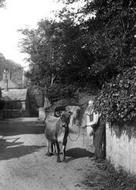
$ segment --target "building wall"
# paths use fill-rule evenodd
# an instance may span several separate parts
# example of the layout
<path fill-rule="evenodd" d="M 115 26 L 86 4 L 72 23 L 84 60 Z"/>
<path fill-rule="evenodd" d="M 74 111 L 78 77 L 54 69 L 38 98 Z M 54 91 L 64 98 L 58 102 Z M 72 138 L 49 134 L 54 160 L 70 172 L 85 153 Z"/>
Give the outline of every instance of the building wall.
<path fill-rule="evenodd" d="M 5 101 L 5 105 L 3 110 L 2 111 L 2 118 L 13 118 L 22 117 L 26 116 L 26 110 L 25 106 L 26 102 L 24 101 Z"/>
<path fill-rule="evenodd" d="M 133 129 L 131 132 L 131 128 L 129 125 L 130 132 L 129 130 L 129 135 L 126 130 L 124 130 L 120 131 L 118 127 L 114 128 L 112 128 L 111 129 L 110 124 L 107 123 L 106 126 L 106 156 L 109 161 L 114 165 L 116 169 L 119 169 L 120 167 L 126 171 L 127 172 L 132 174 L 136 174 L 136 139 L 134 135 L 133 136 L 134 132 Z"/>

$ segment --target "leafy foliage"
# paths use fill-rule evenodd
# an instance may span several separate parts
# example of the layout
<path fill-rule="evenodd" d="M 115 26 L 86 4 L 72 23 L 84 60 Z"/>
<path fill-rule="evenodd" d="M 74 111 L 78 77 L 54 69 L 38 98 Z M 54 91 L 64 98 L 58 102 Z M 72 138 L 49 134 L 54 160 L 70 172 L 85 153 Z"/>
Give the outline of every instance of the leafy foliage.
<path fill-rule="evenodd" d="M 70 85 L 73 89 L 75 85 L 76 87 L 80 86 L 88 80 L 89 81 L 90 74 L 90 70 L 89 68 L 90 64 L 94 61 L 93 56 L 87 49 L 84 45 L 85 44 L 84 40 L 81 40 L 80 35 L 80 31 L 79 26 L 74 25 L 73 21 L 69 17 L 59 22 L 44 20 L 38 23 L 38 28 L 34 30 L 25 29 L 21 31 L 24 36 L 21 45 L 23 47 L 22 51 L 29 54 L 29 59 L 31 68 L 27 75 L 31 80 L 32 83 L 43 87 L 46 85 L 47 89 L 53 89 L 54 85 L 58 85 L 56 89 L 59 89 L 60 84 L 63 90 L 64 94 L 63 95 L 69 94 L 69 87 Z M 55 93 L 52 91 L 53 95 Z M 67 90 L 66 88 L 67 85 Z"/>
<path fill-rule="evenodd" d="M 135 93 L 136 89 L 135 82 L 135 71 L 136 49 L 136 9 L 136 4 L 134 0 L 121 0 L 117 1 L 107 0 L 101 0 L 103 1 L 96 0 L 90 1 L 84 0 L 85 5 L 81 8 L 80 12 L 82 12 L 82 23 L 85 27 L 87 32 L 85 37 L 88 39 L 87 46 L 90 48 L 95 60 L 90 68 L 92 74 L 98 82 L 100 87 L 103 85 L 101 92 L 96 99 L 95 109 L 102 113 L 104 119 L 112 121 L 124 122 L 130 120 L 136 116 Z M 95 14 L 95 16 L 91 18 L 91 14 Z M 66 0 L 67 3 L 71 3 L 71 1 Z M 89 16 L 87 20 L 84 19 Z"/>
<path fill-rule="evenodd" d="M 135 47 L 136 43 L 135 35 L 136 31 L 136 26 L 135 28 L 136 20 L 136 11 L 135 13 L 136 3 L 132 0 L 126 0 L 128 1 L 122 0 L 117 1 L 107 0 L 101 0 L 103 1 L 95 0 L 91 1 L 83 0 L 84 4 L 79 10 L 79 14 L 82 13 L 82 19 L 80 18 L 79 20 L 81 28 L 84 26 L 85 35 L 83 36 L 86 41 L 86 45 L 92 53 L 95 61 L 91 65 L 90 70 L 92 75 L 94 75 L 100 86 L 106 81 L 107 81 L 119 73 L 125 68 L 135 65 L 136 53 Z M 70 3 L 77 1 L 72 1 L 66 0 L 65 2 Z M 79 3 L 82 1 L 78 1 Z"/>
<path fill-rule="evenodd" d="M 76 100 L 77 96 L 76 98 L 76 93 L 75 93 L 77 89 L 76 90 L 75 86 L 71 85 L 67 86 L 68 85 L 54 84 L 53 86 L 48 88 L 47 91 L 47 95 L 50 99 L 51 103 L 57 101 L 61 99 L 73 99 L 75 98 Z"/>
<path fill-rule="evenodd" d="M 113 78 L 111 82 L 104 85 L 99 96 L 96 99 L 95 105 L 95 109 L 99 112 L 102 113 L 103 119 L 104 119 L 111 122 L 124 122 L 132 120 L 136 115 L 136 68 L 135 66 L 131 68 L 126 70 L 121 74 L 120 74 L 115 78 Z"/>
<path fill-rule="evenodd" d="M 1 81 L 3 77 L 3 73 L 4 69 L 8 69 L 10 72 L 10 76 L 12 81 L 16 83 L 21 87 L 22 85 L 22 78 L 23 70 L 21 66 L 21 65 L 18 64 L 11 60 L 6 59 L 2 53 L 0 53 L 0 79 Z"/>
<path fill-rule="evenodd" d="M 3 7 L 5 4 L 5 0 L 0 0 L 0 7 Z"/>
<path fill-rule="evenodd" d="M 58 97 L 67 96 L 69 91 L 69 86 L 71 89 L 71 93 L 74 97 L 73 89 L 81 88 L 91 85 L 91 83 L 95 83 L 100 89 L 102 88 L 101 92 L 97 99 L 95 107 L 98 111 L 102 112 L 104 119 L 112 121 L 120 121 L 131 120 L 135 115 L 135 72 L 136 50 L 136 4 L 134 0 L 120 0 L 116 1 L 110 0 L 92 0 L 94 1 L 83 0 L 83 5 L 76 13 L 67 11 L 64 8 L 57 16 L 61 19 L 57 22 L 55 21 L 43 20 L 38 24 L 38 28 L 34 30 L 30 30 L 26 29 L 21 31 L 25 36 L 22 43 L 23 51 L 29 54 L 29 60 L 31 64 L 31 69 L 28 75 L 33 83 L 37 83 L 41 86 L 47 86 L 49 96 L 53 99 Z M 67 4 L 75 2 L 81 3 L 81 0 L 63 0 Z"/>

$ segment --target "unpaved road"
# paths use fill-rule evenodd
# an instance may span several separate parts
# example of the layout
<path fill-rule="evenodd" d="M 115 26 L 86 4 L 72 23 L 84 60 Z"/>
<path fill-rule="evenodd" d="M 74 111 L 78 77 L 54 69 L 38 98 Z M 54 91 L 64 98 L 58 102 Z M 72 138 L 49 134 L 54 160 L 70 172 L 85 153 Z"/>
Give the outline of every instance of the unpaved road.
<path fill-rule="evenodd" d="M 81 133 L 79 138 L 74 142 L 69 139 L 68 138 L 67 156 L 65 162 L 57 163 L 56 160 L 56 156 L 48 157 L 45 155 L 47 149 L 46 144 L 46 140 L 43 133 L 43 125 L 35 118 L 22 119 L 4 121 L 0 121 L 0 190 L 94 190 L 103 189 L 103 185 L 105 182 L 105 174 L 97 168 L 96 164 L 93 158 L 93 154 L 85 149 L 86 145 L 86 138 Z M 77 134 L 71 136 L 72 140 L 76 139 Z M 88 175 L 90 180 L 86 181 Z"/>

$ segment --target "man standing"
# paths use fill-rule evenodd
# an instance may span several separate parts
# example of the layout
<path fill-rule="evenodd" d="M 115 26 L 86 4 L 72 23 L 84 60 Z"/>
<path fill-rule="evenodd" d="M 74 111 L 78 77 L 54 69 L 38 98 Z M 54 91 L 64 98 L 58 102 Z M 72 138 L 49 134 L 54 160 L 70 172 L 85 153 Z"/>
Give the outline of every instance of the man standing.
<path fill-rule="evenodd" d="M 93 100 L 89 101 L 89 106 L 92 108 L 88 111 L 90 112 L 86 112 L 86 120 L 87 134 L 88 136 L 92 136 L 93 134 L 93 144 L 95 148 L 94 154 L 95 154 L 96 159 L 101 159 L 105 158 L 106 150 L 105 146 L 106 148 L 105 128 L 105 124 L 102 120 L 101 114 L 97 112 L 94 111 L 93 101 L 91 101 Z"/>

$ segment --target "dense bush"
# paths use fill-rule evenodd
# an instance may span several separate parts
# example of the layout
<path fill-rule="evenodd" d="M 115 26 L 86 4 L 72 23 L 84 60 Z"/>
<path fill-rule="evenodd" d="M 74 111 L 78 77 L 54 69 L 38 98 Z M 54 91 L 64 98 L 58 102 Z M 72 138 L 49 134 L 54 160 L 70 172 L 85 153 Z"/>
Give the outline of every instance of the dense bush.
<path fill-rule="evenodd" d="M 47 96 L 51 102 L 52 103 L 59 100 L 64 99 L 72 99 L 76 98 L 76 92 L 75 94 L 76 88 L 77 87 L 70 85 L 66 85 L 54 84 L 53 86 L 48 88 L 47 91 Z"/>
<path fill-rule="evenodd" d="M 115 78 L 113 78 L 111 82 L 104 85 L 100 93 L 96 98 L 95 107 L 96 110 L 102 113 L 102 115 L 103 119 L 108 121 L 115 122 L 124 122 L 132 120 L 136 115 L 136 68 L 135 66 L 131 68 L 126 70 L 121 74 L 120 74 Z"/>

